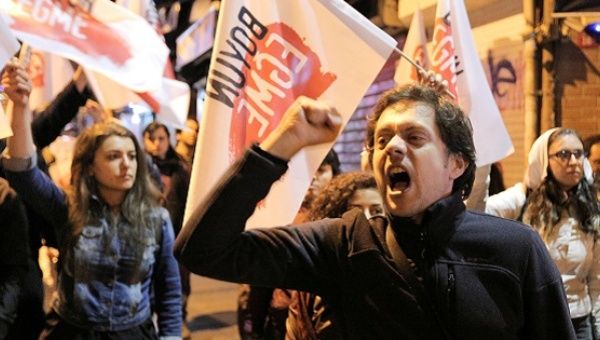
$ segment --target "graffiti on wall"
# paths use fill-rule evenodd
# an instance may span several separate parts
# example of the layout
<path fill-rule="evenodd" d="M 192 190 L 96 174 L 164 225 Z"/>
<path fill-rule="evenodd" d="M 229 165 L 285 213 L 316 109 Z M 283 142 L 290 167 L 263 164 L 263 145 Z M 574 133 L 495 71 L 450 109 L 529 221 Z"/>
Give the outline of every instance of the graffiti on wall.
<path fill-rule="evenodd" d="M 522 53 L 521 49 L 515 48 L 515 49 L 501 55 L 493 50 L 488 50 L 487 55 L 487 60 L 482 63 L 488 67 L 484 67 L 493 94 L 500 110 L 508 110 L 523 109 L 524 105 L 523 98 L 523 75 L 524 67 Z"/>

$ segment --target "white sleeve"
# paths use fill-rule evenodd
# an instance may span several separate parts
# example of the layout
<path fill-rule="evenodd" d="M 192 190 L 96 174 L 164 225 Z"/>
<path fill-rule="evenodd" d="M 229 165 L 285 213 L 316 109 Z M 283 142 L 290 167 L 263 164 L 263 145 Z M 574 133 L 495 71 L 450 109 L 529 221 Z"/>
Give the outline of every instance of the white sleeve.
<path fill-rule="evenodd" d="M 524 183 L 517 183 L 517 184 L 509 188 L 504 191 L 489 197 L 487 199 L 485 203 L 485 212 L 492 215 L 515 220 L 519 218 L 522 209 L 525 204 L 526 198 L 526 189 Z"/>
<path fill-rule="evenodd" d="M 588 278 L 588 288 L 592 303 L 592 315 L 594 316 L 595 324 L 596 329 L 600 329 L 600 309 L 600 243 L 597 241 L 594 242 L 592 264 Z"/>

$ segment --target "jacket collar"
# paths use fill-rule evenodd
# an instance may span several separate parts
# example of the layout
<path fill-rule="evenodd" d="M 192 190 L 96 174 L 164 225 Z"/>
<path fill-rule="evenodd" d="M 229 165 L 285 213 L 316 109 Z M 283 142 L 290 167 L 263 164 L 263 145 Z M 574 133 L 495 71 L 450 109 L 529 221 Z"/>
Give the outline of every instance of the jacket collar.
<path fill-rule="evenodd" d="M 401 217 L 390 215 L 388 216 L 394 233 L 401 239 L 410 240 L 424 236 L 430 246 L 441 246 L 445 245 L 464 216 L 465 206 L 461 198 L 461 192 L 456 192 L 450 196 L 439 200 L 425 210 L 421 224 L 416 224 L 412 218 Z"/>

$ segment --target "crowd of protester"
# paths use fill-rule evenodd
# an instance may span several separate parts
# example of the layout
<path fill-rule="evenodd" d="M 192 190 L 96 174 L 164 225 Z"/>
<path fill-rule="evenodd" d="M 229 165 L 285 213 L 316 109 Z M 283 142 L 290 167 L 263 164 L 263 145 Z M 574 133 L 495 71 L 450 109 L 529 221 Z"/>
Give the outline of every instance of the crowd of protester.
<path fill-rule="evenodd" d="M 77 69 L 71 82 L 45 109 L 29 108 L 30 79 L 23 63 L 14 57 L 3 69 L 2 82 L 13 135 L 0 142 L 2 157 L 0 164 L 0 339 L 187 339 L 187 301 L 190 294 L 190 272 L 242 284 L 238 308 L 238 326 L 241 339 L 335 339 L 379 336 L 383 338 L 470 338 L 483 335 L 493 338 L 595 339 L 600 322 L 600 202 L 600 135 L 583 140 L 573 129 L 555 128 L 542 133 L 532 146 L 524 182 L 505 190 L 499 165 L 493 165 L 488 181 L 476 181 L 475 157 L 470 124 L 458 107 L 445 100 L 439 90 L 421 84 L 395 89 L 383 95 L 370 118 L 363 158 L 367 172 L 341 173 L 339 159 L 332 149 L 315 174 L 297 215 L 289 226 L 243 231 L 245 221 L 276 179 L 285 173 L 288 160 L 303 147 L 333 140 L 339 130 L 335 107 L 303 98 L 284 115 L 294 124 L 281 124 L 264 143 L 251 147 L 202 207 L 201 214 L 194 212 L 187 228 L 182 226 L 199 123 L 190 117 L 172 139 L 172 128 L 156 120 L 143 128 L 142 141 L 94 101 L 81 68 Z M 63 134 L 71 135 L 70 146 L 50 146 Z M 467 205 L 507 220 L 464 210 Z M 476 175 L 486 177 L 490 168 L 481 168 Z M 55 280 L 43 281 L 43 275 L 55 275 Z"/>
<path fill-rule="evenodd" d="M 362 206 L 342 216 L 358 178 L 322 192 L 302 217 L 289 226 L 244 230 L 245 221 L 273 183 L 287 170 L 287 161 L 302 148 L 334 139 L 338 130 L 336 108 L 303 97 L 285 113 L 282 124 L 262 143 L 251 147 L 194 213 L 176 243 L 176 257 L 194 273 L 223 280 L 245 283 L 267 290 L 256 310 L 261 316 L 252 320 L 252 312 L 241 315 L 239 327 L 242 339 L 279 339 L 288 338 L 319 339 L 355 338 L 460 339 L 482 338 L 503 339 L 595 339 L 594 321 L 599 314 L 595 297 L 599 274 L 594 268 L 600 209 L 582 141 L 572 129 L 556 129 L 544 133 L 532 148 L 527 176 L 517 198 L 507 202 L 497 166 L 489 180 L 475 183 L 475 156 L 470 124 L 462 112 L 437 91 L 427 87 L 412 85 L 383 94 L 368 122 L 364 168 L 371 168 L 386 213 Z M 470 206 L 476 206 L 480 197 L 485 210 L 491 212 L 496 202 L 507 204 L 516 211 L 511 221 L 465 210 L 464 200 L 475 190 Z M 280 316 L 272 323 L 273 289 L 292 292 L 284 333 Z M 341 208 L 321 215 L 339 203 Z"/>

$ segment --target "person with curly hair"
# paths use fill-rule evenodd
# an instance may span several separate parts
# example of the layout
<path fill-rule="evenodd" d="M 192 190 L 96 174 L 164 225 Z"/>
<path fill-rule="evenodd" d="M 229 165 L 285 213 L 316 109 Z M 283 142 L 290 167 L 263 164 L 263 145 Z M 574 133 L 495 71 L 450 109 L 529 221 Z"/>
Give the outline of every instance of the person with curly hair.
<path fill-rule="evenodd" d="M 518 222 L 468 211 L 463 202 L 470 194 L 476 170 L 473 132 L 469 119 L 459 108 L 435 89 L 421 85 L 409 85 L 384 92 L 368 119 L 366 144 L 375 179 L 387 213 L 387 219 L 367 218 L 357 208 L 339 218 L 329 218 L 302 224 L 244 230 L 246 222 L 270 188 L 287 170 L 289 161 L 303 148 L 334 141 L 341 128 L 341 117 L 333 105 L 301 96 L 289 106 L 278 126 L 258 145 L 254 145 L 228 170 L 206 198 L 191 214 L 176 242 L 175 252 L 180 261 L 194 273 L 222 280 L 314 292 L 336 308 L 340 328 L 345 339 L 575 339 L 560 275 L 539 235 L 532 229 Z"/>
<path fill-rule="evenodd" d="M 349 210 L 358 209 L 369 219 L 374 218 L 385 218 L 382 198 L 379 192 L 373 175 L 365 172 L 350 172 L 336 176 L 324 187 L 314 201 L 308 214 L 309 219 L 314 221 L 326 218 L 339 218 Z M 343 333 L 337 328 L 341 325 L 336 319 L 336 311 L 319 296 L 310 292 L 293 291 L 286 324 L 286 340 L 343 339 Z"/>
<path fill-rule="evenodd" d="M 238 327 L 241 340 L 261 338 L 275 340 L 284 339 L 286 331 L 286 321 L 288 314 L 288 309 L 292 296 L 292 291 L 282 289 L 242 284 L 240 288 L 238 299 Z M 332 147 L 327 154 L 316 171 L 307 190 L 300 208 L 294 219 L 293 223 L 301 223 L 309 220 L 308 215 L 313 202 L 325 186 L 334 178 L 341 173 L 341 165 L 337 154 Z"/>
<path fill-rule="evenodd" d="M 372 174 L 365 172 L 350 172 L 338 175 L 326 185 L 312 203 L 308 216 L 310 221 L 319 220 L 325 218 L 335 218 L 340 217 L 346 212 L 354 208 L 358 208 L 365 213 L 366 218 L 378 216 L 382 216 L 384 213 L 381 196 L 377 190 L 377 186 L 374 178 Z"/>
<path fill-rule="evenodd" d="M 591 183 L 591 169 L 584 152 L 582 139 L 574 130 L 566 128 L 554 128 L 543 133 L 534 143 L 531 149 L 524 183 L 520 183 L 487 199 L 485 212 L 493 215 L 522 221 L 530 225 L 540 234 L 561 274 L 570 310 L 571 318 L 578 339 L 595 339 L 593 333 L 592 320 L 596 319 L 596 327 L 600 326 L 600 245 L 597 241 L 600 228 L 600 206 L 596 197 L 596 192 Z"/>

